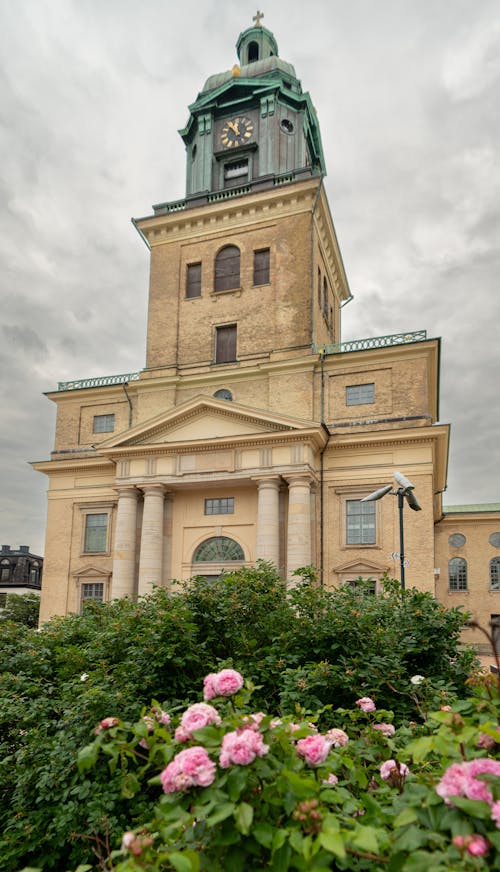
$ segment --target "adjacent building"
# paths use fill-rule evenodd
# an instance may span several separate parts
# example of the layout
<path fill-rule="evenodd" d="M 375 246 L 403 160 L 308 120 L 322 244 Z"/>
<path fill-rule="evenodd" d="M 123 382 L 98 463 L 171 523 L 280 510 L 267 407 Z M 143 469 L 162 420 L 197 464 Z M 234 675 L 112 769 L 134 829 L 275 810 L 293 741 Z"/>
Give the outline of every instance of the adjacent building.
<path fill-rule="evenodd" d="M 0 552 L 0 609 L 5 608 L 8 594 L 15 594 L 22 595 L 28 593 L 40 594 L 43 570 L 43 558 L 39 555 L 31 553 L 29 545 L 21 545 L 18 550 L 8 545 L 2 545 Z"/>
<path fill-rule="evenodd" d="M 230 70 L 210 77 L 189 110 L 189 121 L 180 132 L 186 148 L 186 198 L 161 203 L 133 223 L 151 255 L 146 366 L 140 372 L 61 383 L 48 397 L 58 406 L 55 444 L 49 460 L 34 465 L 49 478 L 48 516 L 41 620 L 79 610 L 84 600 L 142 596 L 175 578 L 214 577 L 231 568 L 271 560 L 293 585 L 296 569 L 314 563 L 325 586 L 356 582 L 360 576 L 373 579 L 375 591 L 384 574 L 398 574 L 399 530 L 397 500 L 361 503 L 362 496 L 392 482 L 394 469 L 403 472 L 413 483 L 422 508 L 405 527 L 407 582 L 453 603 L 466 599 L 448 592 L 448 565 L 463 553 L 449 550 L 448 537 L 477 515 L 443 514 L 442 495 L 446 486 L 449 427 L 439 422 L 440 339 L 427 337 L 425 330 L 341 343 L 341 312 L 351 296 L 323 182 L 326 170 L 317 115 L 291 64 L 280 59 L 276 40 L 257 15 L 254 25 L 240 35 L 237 45 L 239 62 Z M 500 514 L 498 505 L 490 513 L 492 559 L 499 557 Z M 500 610 L 490 586 L 492 614 Z"/>

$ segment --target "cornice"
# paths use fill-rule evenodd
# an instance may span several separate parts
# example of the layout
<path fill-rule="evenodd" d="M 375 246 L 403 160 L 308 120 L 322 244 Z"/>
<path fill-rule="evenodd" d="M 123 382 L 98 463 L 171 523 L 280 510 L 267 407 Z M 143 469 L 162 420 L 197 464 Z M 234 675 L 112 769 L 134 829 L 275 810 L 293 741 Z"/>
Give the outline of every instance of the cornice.
<path fill-rule="evenodd" d="M 30 464 L 36 471 L 49 475 L 74 471 L 86 470 L 109 472 L 114 466 L 112 460 L 106 460 L 100 453 L 98 458 L 84 458 L 69 460 L 60 460 L 56 459 L 38 462 L 34 462 Z"/>
<path fill-rule="evenodd" d="M 309 428 L 309 429 L 269 432 L 246 435 L 225 436 L 216 438 L 210 437 L 198 440 L 149 444 L 127 445 L 105 448 L 101 450 L 102 455 L 111 458 L 136 457 L 156 455 L 171 456 L 182 454 L 204 453 L 225 450 L 258 447 L 268 444 L 273 445 L 296 443 L 311 443 L 320 449 L 326 441 L 326 436 L 322 428 Z"/>
<path fill-rule="evenodd" d="M 136 223 L 152 247 L 173 238 L 179 240 L 197 235 L 216 235 L 222 231 L 227 234 L 229 221 L 232 230 L 250 223 L 254 224 L 261 218 L 269 222 L 293 214 L 310 211 L 314 195 L 319 183 L 317 176 L 312 178 L 233 199 L 213 203 L 183 211 L 137 219 Z"/>
<path fill-rule="evenodd" d="M 358 448 L 387 447 L 394 447 L 401 443 L 409 442 L 425 444 L 449 438 L 449 424 L 435 424 L 433 425 L 409 429 L 396 429 L 388 435 L 387 431 L 370 431 L 364 435 L 358 433 L 354 434 L 343 434 L 331 433 L 329 448 L 336 450 Z"/>

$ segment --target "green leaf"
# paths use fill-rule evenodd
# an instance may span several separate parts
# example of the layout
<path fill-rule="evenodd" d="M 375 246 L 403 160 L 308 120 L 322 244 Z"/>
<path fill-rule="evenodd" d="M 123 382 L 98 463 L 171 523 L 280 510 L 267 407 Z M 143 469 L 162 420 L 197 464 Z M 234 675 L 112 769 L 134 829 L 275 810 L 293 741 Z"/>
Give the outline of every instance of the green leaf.
<path fill-rule="evenodd" d="M 410 807 L 407 807 L 400 812 L 395 818 L 393 823 L 394 829 L 405 826 L 418 820 L 418 816 L 416 810 Z"/>
<path fill-rule="evenodd" d="M 81 773 L 93 768 L 96 762 L 98 755 L 98 747 L 94 742 L 84 747 L 79 751 L 77 761 L 78 759 L 78 768 Z"/>
<path fill-rule="evenodd" d="M 128 799 L 132 798 L 135 794 L 139 792 L 141 788 L 141 785 L 137 777 L 134 773 L 127 773 L 121 780 L 121 797 Z"/>
<path fill-rule="evenodd" d="M 248 835 L 252 824 L 254 811 L 252 806 L 245 802 L 242 802 L 237 808 L 234 814 L 237 829 L 244 835 Z"/>
<path fill-rule="evenodd" d="M 304 838 L 300 831 L 298 829 L 294 829 L 290 831 L 289 842 L 294 851 L 299 854 L 302 854 L 302 850 Z"/>
<path fill-rule="evenodd" d="M 193 851 L 187 851 L 183 852 L 175 852 L 168 854 L 168 859 L 177 872 L 198 872 L 199 868 L 199 859 L 197 854 Z"/>
<path fill-rule="evenodd" d="M 273 842 L 274 829 L 269 823 L 257 823 L 252 830 L 252 834 L 256 841 L 265 848 L 270 849 Z"/>
<path fill-rule="evenodd" d="M 288 835 L 288 831 L 284 829 L 279 829 L 274 832 L 272 847 L 273 852 L 278 851 L 284 844 Z"/>
<path fill-rule="evenodd" d="M 211 827 L 224 820 L 234 813 L 236 807 L 234 803 L 230 802 L 226 802 L 219 806 L 219 808 L 207 817 L 206 820 L 207 825 Z"/>
<path fill-rule="evenodd" d="M 415 762 L 418 763 L 425 759 L 434 747 L 434 736 L 425 736 L 417 739 L 410 743 L 409 744 L 406 749 L 407 754 L 410 754 Z"/>
<path fill-rule="evenodd" d="M 427 835 L 421 830 L 414 826 L 410 826 L 400 833 L 394 843 L 394 851 L 397 852 L 401 851 L 412 852 L 423 845 L 427 839 Z"/>
<path fill-rule="evenodd" d="M 242 767 L 234 766 L 229 772 L 227 778 L 226 785 L 228 796 L 231 801 L 237 801 L 239 798 L 241 793 L 246 786 L 247 782 L 247 771 Z"/>
<path fill-rule="evenodd" d="M 346 853 L 343 839 L 339 832 L 329 831 L 319 833 L 319 840 L 322 847 L 329 852 L 342 859 L 346 856 Z"/>
<path fill-rule="evenodd" d="M 361 850 L 372 853 L 377 853 L 379 849 L 378 839 L 376 830 L 373 827 L 360 825 L 353 834 L 351 840 L 354 845 Z"/>
<path fill-rule="evenodd" d="M 489 820 L 491 817 L 491 809 L 489 804 L 483 801 L 477 800 L 471 800 L 464 798 L 454 796 L 452 799 L 453 805 L 461 809 L 471 816 L 482 819 Z"/>

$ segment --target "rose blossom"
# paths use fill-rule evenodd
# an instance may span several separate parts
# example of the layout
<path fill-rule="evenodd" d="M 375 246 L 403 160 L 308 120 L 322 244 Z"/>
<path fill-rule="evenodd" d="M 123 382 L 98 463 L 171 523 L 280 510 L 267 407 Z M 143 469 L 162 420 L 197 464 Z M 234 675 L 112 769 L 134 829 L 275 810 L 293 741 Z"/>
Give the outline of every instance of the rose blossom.
<path fill-rule="evenodd" d="M 119 719 L 115 717 L 106 717 L 99 722 L 99 724 L 94 731 L 94 734 L 97 735 L 103 730 L 116 726 L 119 722 Z"/>
<path fill-rule="evenodd" d="M 425 677 L 421 675 L 415 675 L 411 677 L 410 682 L 415 686 L 420 684 L 425 681 Z"/>
<path fill-rule="evenodd" d="M 367 697 L 362 697 L 356 701 L 356 705 L 358 705 L 363 712 L 367 713 L 372 712 L 376 710 L 375 704 L 371 698 Z"/>
<path fill-rule="evenodd" d="M 489 758 L 479 758 L 475 760 L 452 764 L 446 771 L 436 787 L 436 791 L 448 805 L 452 805 L 450 797 L 457 796 L 475 800 L 482 800 L 491 804 L 493 800 L 492 793 L 486 782 L 477 777 L 486 774 L 500 776 L 500 762 Z"/>
<path fill-rule="evenodd" d="M 500 801 L 495 801 L 491 806 L 491 819 L 495 822 L 496 826 L 500 829 Z"/>
<path fill-rule="evenodd" d="M 380 731 L 385 737 L 392 737 L 395 733 L 395 729 L 394 725 L 386 723 L 381 723 L 373 725 L 373 729 Z"/>
<path fill-rule="evenodd" d="M 217 696 L 231 696 L 239 691 L 243 686 L 244 680 L 241 674 L 233 669 L 224 669 L 217 673 L 211 673 L 204 678 L 204 699 L 207 701 Z"/>
<path fill-rule="evenodd" d="M 193 732 L 211 724 L 219 725 L 221 722 L 220 716 L 214 707 L 204 703 L 195 703 L 188 708 L 183 714 L 179 725 L 175 732 L 175 737 L 177 741 L 187 741 L 193 738 Z"/>
<path fill-rule="evenodd" d="M 178 791 L 185 791 L 192 787 L 198 786 L 205 787 L 209 785 L 214 781 L 216 768 L 215 763 L 211 761 L 205 749 L 200 746 L 193 746 L 178 753 L 163 771 L 160 776 L 163 789 L 165 793 L 172 793 Z"/>
<path fill-rule="evenodd" d="M 203 681 L 204 687 L 204 691 L 203 696 L 205 701 L 208 701 L 212 699 L 217 695 L 214 681 L 217 677 L 215 673 L 211 673 L 204 677 Z"/>
<path fill-rule="evenodd" d="M 269 746 L 264 744 L 262 735 L 251 728 L 245 728 L 225 734 L 222 741 L 221 751 L 219 761 L 221 768 L 228 768 L 232 765 L 249 765 L 257 757 L 261 757 L 267 754 L 269 750 Z"/>
<path fill-rule="evenodd" d="M 342 730 L 337 728 L 333 728 L 328 730 L 326 734 L 326 738 L 336 747 L 343 747 L 348 743 L 349 739 L 348 735 Z"/>
<path fill-rule="evenodd" d="M 338 782 L 338 778 L 334 773 L 330 773 L 327 779 L 323 779 L 322 783 L 326 785 L 336 785 Z"/>
<path fill-rule="evenodd" d="M 309 736 L 297 741 L 297 752 L 299 756 L 303 757 L 307 765 L 315 767 L 318 766 L 325 761 L 331 748 L 332 742 L 326 737 L 320 734 Z"/>
<path fill-rule="evenodd" d="M 482 856 L 488 852 L 490 845 L 488 841 L 480 834 L 473 834 L 467 842 L 467 852 L 473 856 Z"/>
<path fill-rule="evenodd" d="M 410 774 L 410 771 L 407 765 L 403 763 L 398 764 L 395 760 L 391 759 L 381 764 L 380 771 L 381 778 L 385 781 L 390 781 L 395 778 L 403 778 Z"/>

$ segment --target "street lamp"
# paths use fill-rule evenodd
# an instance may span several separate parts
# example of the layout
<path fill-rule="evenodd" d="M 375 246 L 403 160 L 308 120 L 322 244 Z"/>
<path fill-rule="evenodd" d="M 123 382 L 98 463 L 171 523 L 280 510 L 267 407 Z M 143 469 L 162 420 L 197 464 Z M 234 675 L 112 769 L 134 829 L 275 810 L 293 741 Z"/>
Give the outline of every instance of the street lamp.
<path fill-rule="evenodd" d="M 361 502 L 375 501 L 382 499 L 385 495 L 390 493 L 398 498 L 399 523 L 400 545 L 400 567 L 401 589 L 405 590 L 405 569 L 403 513 L 403 498 L 406 498 L 408 504 L 413 511 L 420 511 L 421 507 L 416 498 L 413 492 L 414 486 L 406 477 L 396 470 L 393 474 L 395 480 L 399 486 L 396 490 L 392 490 L 392 485 L 383 487 L 361 499 Z"/>

